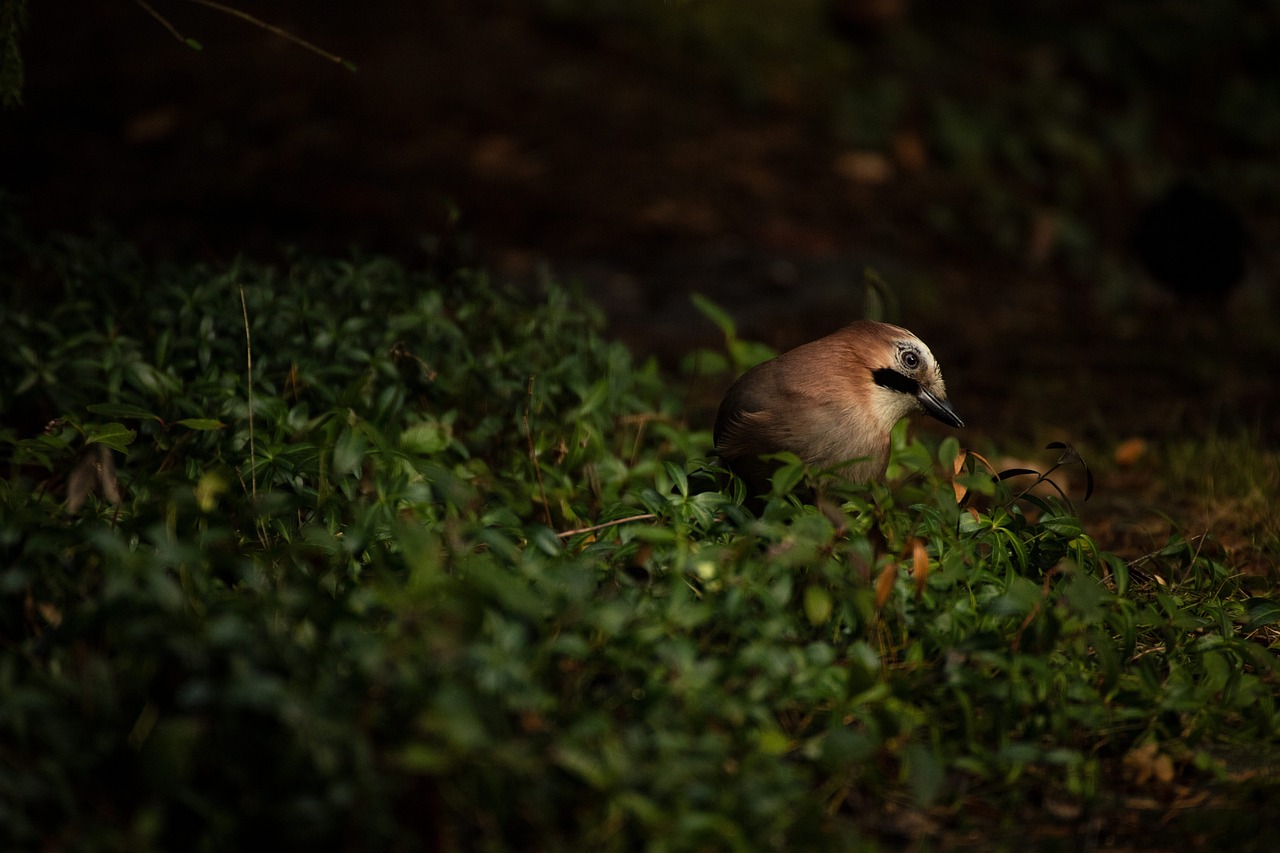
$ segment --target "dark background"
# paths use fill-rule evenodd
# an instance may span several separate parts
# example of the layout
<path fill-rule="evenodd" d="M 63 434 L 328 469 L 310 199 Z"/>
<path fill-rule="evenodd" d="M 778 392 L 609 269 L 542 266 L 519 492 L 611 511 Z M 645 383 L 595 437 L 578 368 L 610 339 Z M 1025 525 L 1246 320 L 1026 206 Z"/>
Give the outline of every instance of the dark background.
<path fill-rule="evenodd" d="M 189 50 L 133 1 L 40 0 L 29 9 L 24 105 L 2 115 L 0 181 L 31 231 L 112 229 L 155 260 L 285 259 L 291 248 L 324 253 L 389 252 L 414 265 L 460 256 L 519 283 L 546 271 L 575 282 L 605 307 L 613 336 L 672 365 L 694 347 L 718 345 L 718 331 L 690 305 L 689 292 L 702 292 L 731 311 L 744 335 L 783 348 L 830 331 L 868 310 L 862 271 L 870 266 L 889 284 L 888 318 L 918 331 L 940 358 L 973 447 L 1062 439 L 1108 453 L 1119 441 L 1242 430 L 1274 442 L 1280 343 L 1274 329 L 1280 187 L 1280 3 L 910 3 L 905 0 L 525 2 L 253 2 L 242 9 L 359 65 L 356 73 L 230 15 L 177 0 L 152 5 L 203 50 Z M 1166 269 L 1196 269 L 1185 296 L 1160 288 L 1134 247 L 1145 210 L 1180 181 L 1208 194 L 1161 214 L 1154 246 Z M 696 393 L 705 406 L 720 388 Z"/>

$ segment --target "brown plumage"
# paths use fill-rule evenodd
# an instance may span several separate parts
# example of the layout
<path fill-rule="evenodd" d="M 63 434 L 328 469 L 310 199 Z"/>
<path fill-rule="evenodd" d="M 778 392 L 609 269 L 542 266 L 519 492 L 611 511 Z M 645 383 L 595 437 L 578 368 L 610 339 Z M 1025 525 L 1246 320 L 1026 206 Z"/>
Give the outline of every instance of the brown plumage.
<path fill-rule="evenodd" d="M 824 338 L 800 346 L 748 370 L 730 387 L 720 406 L 714 428 L 716 450 L 731 470 L 745 480 L 754 495 L 766 491 L 775 463 L 760 461 L 760 455 L 789 450 L 814 469 L 835 469 L 851 479 L 866 481 L 882 476 L 888 461 L 891 427 L 912 411 L 923 411 L 949 425 L 960 428 L 964 424 L 948 401 L 940 369 L 928 347 L 907 329 L 878 322 L 858 321 Z"/>

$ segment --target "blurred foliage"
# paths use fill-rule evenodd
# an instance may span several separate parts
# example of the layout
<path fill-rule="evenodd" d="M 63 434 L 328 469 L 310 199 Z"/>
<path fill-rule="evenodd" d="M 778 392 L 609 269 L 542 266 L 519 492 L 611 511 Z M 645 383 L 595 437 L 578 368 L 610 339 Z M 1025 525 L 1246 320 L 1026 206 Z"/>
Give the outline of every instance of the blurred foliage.
<path fill-rule="evenodd" d="M 27 7 L 26 0 L 0 0 L 0 102 L 6 107 L 19 106 L 22 102 L 22 92 L 25 74 L 20 41 L 26 22 Z"/>
<path fill-rule="evenodd" d="M 1064 2 L 929 4 L 890 0 L 816 0 L 800 3 L 742 0 L 659 3 L 643 0 L 606 4 L 585 0 L 539 0 L 543 16 L 555 26 L 590 26 L 622 33 L 648 61 L 686 77 L 699 74 L 718 81 L 745 106 L 794 109 L 839 142 L 896 157 L 906 172 L 935 168 L 926 199 L 918 199 L 919 181 L 907 184 L 913 204 L 932 231 L 984 254 L 997 249 L 1005 259 L 1024 260 L 1047 231 L 1053 251 L 1077 273 L 1097 276 L 1127 239 L 1133 208 L 1175 180 L 1188 177 L 1215 187 L 1235 207 L 1253 212 L 1254 221 L 1276 216 L 1280 171 L 1273 154 L 1280 133 L 1280 67 L 1270 59 L 1280 24 L 1280 4 L 1242 1 L 1213 4 L 1144 0 L 1119 4 Z"/>
<path fill-rule="evenodd" d="M 1261 838 L 1267 820 L 1248 799 L 1276 793 L 1265 775 L 1278 743 L 1275 649 L 1280 603 L 1180 538 L 1133 566 L 1099 548 L 1066 503 L 994 479 L 951 439 L 930 447 L 897 429 L 889 485 L 829 484 L 815 506 L 791 495 L 808 473 L 784 465 L 759 519 L 742 509 L 740 489 L 715 490 L 706 433 L 681 423 L 679 386 L 600 337 L 600 318 L 581 296 L 547 281 L 538 293 L 509 290 L 468 269 L 408 270 L 386 259 L 302 260 L 290 267 L 151 268 L 121 245 L 95 240 L 27 241 L 10 223 L 5 243 L 0 459 L 0 818 L 9 849 L 227 849 L 258 843 L 331 849 L 856 849 L 973 830 L 1023 843 L 1038 833 L 1096 832 L 1136 795 L 1168 807 L 1150 821 L 1170 837 L 1192 829 L 1221 843 Z M 1209 818 L 1179 807 L 1192 795 L 1216 807 Z M 725 322 L 735 362 L 754 358 Z"/>

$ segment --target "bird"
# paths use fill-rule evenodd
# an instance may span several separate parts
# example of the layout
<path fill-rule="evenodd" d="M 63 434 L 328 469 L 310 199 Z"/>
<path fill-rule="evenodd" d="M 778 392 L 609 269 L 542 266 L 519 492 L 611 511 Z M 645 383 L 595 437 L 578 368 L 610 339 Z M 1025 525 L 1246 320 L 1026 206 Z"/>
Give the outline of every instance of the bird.
<path fill-rule="evenodd" d="M 891 429 L 903 417 L 920 410 L 957 429 L 965 425 L 948 399 L 941 370 L 930 349 L 911 331 L 888 323 L 860 320 L 818 340 L 806 343 L 751 368 L 733 383 L 720 403 L 713 430 L 716 452 L 729 470 L 745 481 L 752 496 L 766 492 L 778 462 L 760 459 L 762 455 L 790 451 L 812 469 L 830 469 L 856 482 L 880 479 L 887 468 Z"/>

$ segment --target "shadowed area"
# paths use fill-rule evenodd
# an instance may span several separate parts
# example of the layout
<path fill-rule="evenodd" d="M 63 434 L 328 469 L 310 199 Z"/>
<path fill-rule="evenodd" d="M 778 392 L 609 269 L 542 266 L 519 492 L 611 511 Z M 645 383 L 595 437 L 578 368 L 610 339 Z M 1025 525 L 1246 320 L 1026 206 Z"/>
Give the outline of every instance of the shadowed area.
<path fill-rule="evenodd" d="M 833 331 L 878 305 L 931 343 L 969 424 L 965 441 L 977 448 L 1064 439 L 1105 457 L 1122 442 L 1243 431 L 1272 447 L 1280 431 L 1280 342 L 1275 321 L 1280 184 L 1267 127 L 1278 126 L 1265 34 L 1277 32 L 1276 13 L 1243 4 L 1172 18 L 1157 4 L 1075 8 L 1047 2 L 1011 13 L 984 2 L 955 9 L 849 0 L 797 4 L 783 23 L 766 4 L 522 3 L 267 3 L 248 11 L 359 66 L 357 74 L 242 20 L 191 3 L 154 6 L 203 50 L 185 48 L 137 4 L 46 0 L 29 15 L 25 103 L 0 125 L 3 181 L 29 228 L 81 232 L 101 222 L 160 259 L 280 258 L 283 245 L 322 253 L 389 252 L 412 263 L 471 258 L 506 279 L 530 280 L 546 268 L 604 306 L 613 336 L 673 367 L 691 349 L 720 346 L 721 336 L 688 299 L 695 291 L 730 309 L 741 335 L 782 350 Z M 690 389 L 690 422 L 708 425 L 729 378 Z M 862 285 L 869 266 L 888 284 L 878 296 Z"/>

